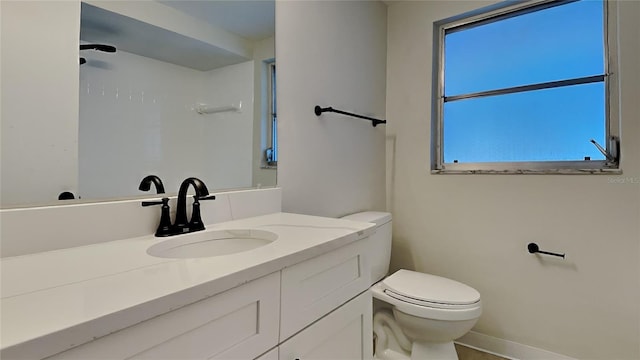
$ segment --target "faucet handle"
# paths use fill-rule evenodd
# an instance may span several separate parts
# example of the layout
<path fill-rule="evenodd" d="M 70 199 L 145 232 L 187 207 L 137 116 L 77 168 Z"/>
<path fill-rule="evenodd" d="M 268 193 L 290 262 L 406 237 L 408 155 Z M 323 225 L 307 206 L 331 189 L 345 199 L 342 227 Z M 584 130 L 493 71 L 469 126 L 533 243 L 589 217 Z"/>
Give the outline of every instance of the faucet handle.
<path fill-rule="evenodd" d="M 161 216 L 159 224 L 155 234 L 156 237 L 164 237 L 169 236 L 174 234 L 174 230 L 171 223 L 170 213 L 169 198 L 163 198 L 159 201 L 143 201 L 141 205 L 145 207 L 147 206 L 162 205 L 161 209 Z"/>
<path fill-rule="evenodd" d="M 196 231 L 200 231 L 206 229 L 202 221 L 201 216 L 200 205 L 199 200 L 207 200 L 204 198 L 200 198 L 196 195 L 193 196 L 194 201 L 192 205 L 192 215 L 190 220 L 188 226 L 190 232 Z"/>
<path fill-rule="evenodd" d="M 195 195 L 193 197 L 194 201 L 192 205 L 192 214 L 191 219 L 188 225 L 190 231 L 198 231 L 206 229 L 202 220 L 201 215 L 200 204 L 199 200 L 215 200 L 215 195 L 206 196 L 202 197 Z"/>
<path fill-rule="evenodd" d="M 144 207 L 152 206 L 157 205 L 162 205 L 165 203 L 162 201 L 144 201 L 140 204 Z M 164 198 L 167 199 L 168 202 L 168 198 Z"/>

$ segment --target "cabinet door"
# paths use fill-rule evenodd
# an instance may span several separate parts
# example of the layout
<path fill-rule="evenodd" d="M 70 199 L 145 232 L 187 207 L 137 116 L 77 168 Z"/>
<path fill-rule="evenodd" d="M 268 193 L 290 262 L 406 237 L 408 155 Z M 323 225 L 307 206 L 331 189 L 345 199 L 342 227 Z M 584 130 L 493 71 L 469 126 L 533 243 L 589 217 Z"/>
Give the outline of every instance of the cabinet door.
<path fill-rule="evenodd" d="M 155 359 L 252 359 L 277 345 L 279 314 L 279 272 L 269 275 L 216 295 L 212 297 L 170 312 L 53 356 L 54 360 L 71 359 Z"/>
<path fill-rule="evenodd" d="M 280 360 L 296 360 L 331 359 L 368 360 L 373 358 L 372 309 L 371 293 L 367 290 L 291 338 L 280 346 Z"/>

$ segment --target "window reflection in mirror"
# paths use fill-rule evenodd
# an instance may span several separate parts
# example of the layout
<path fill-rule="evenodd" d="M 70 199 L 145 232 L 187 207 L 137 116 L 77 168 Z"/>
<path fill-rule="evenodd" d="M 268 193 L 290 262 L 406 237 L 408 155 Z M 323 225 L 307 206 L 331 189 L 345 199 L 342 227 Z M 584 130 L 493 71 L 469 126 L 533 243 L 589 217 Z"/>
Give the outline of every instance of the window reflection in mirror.
<path fill-rule="evenodd" d="M 266 117 L 267 121 L 263 127 L 267 141 L 266 145 L 264 161 L 264 167 L 268 168 L 277 166 L 278 157 L 277 138 L 277 118 L 276 95 L 276 66 L 274 61 L 268 62 L 268 78 L 269 80 L 267 94 L 265 94 L 269 105 L 269 110 Z"/>

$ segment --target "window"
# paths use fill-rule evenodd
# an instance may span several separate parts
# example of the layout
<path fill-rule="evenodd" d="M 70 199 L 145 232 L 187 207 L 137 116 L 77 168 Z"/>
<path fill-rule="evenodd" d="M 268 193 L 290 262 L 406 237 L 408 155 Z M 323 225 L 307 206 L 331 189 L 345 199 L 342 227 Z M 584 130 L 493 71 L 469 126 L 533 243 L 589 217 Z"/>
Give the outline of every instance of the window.
<path fill-rule="evenodd" d="M 612 73 L 608 42 L 606 0 L 508 2 L 434 23 L 434 70 L 432 136 L 432 170 L 436 173 L 561 173 L 600 172 L 618 168 L 618 126 L 612 119 L 616 111 L 609 104 Z"/>
<path fill-rule="evenodd" d="M 267 136 L 267 147 L 264 153 L 264 159 L 266 167 L 272 167 L 277 166 L 278 157 L 277 140 L 277 118 L 276 95 L 276 67 L 275 62 L 268 62 L 268 103 L 269 101 L 268 110 L 269 113 L 266 128 Z"/>

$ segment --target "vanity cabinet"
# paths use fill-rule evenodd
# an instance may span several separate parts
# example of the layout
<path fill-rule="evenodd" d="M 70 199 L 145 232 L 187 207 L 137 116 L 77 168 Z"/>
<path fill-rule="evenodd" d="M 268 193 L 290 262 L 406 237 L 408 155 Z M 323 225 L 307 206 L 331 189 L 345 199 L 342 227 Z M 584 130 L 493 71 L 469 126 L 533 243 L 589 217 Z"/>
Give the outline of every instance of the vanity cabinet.
<path fill-rule="evenodd" d="M 114 359 L 244 359 L 268 360 L 319 359 L 372 359 L 372 300 L 368 289 L 370 282 L 369 261 L 365 238 L 332 251 L 317 256 L 211 297 L 164 314 L 47 358 L 52 360 L 109 358 Z"/>
<path fill-rule="evenodd" d="M 245 360 L 256 358 L 278 343 L 280 273 L 278 272 L 255 280 L 212 297 L 178 309 L 53 356 L 48 358 L 53 360 L 72 359 L 241 359 Z"/>
<path fill-rule="evenodd" d="M 321 360 L 332 359 L 367 360 L 373 358 L 372 325 L 372 302 L 371 293 L 367 290 L 283 343 L 279 349 L 279 360 Z"/>

